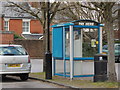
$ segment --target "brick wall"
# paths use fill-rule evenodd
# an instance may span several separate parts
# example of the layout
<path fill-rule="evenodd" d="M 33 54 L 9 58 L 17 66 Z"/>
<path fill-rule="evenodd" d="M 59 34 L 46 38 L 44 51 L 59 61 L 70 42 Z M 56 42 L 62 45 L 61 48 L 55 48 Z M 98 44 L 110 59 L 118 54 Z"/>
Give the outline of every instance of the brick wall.
<path fill-rule="evenodd" d="M 19 44 L 23 46 L 28 52 L 31 58 L 43 58 L 44 53 L 43 50 L 44 50 L 43 47 L 43 40 L 14 40 L 15 45 L 16 44 Z"/>
<path fill-rule="evenodd" d="M 30 23 L 30 32 L 33 33 L 41 33 L 42 35 L 43 32 L 42 25 L 41 25 L 39 20 L 31 20 Z"/>
<path fill-rule="evenodd" d="M 20 35 L 22 32 L 22 20 L 20 19 L 10 19 L 9 22 L 9 29 L 10 31 L 14 31 L 16 34 Z"/>
<path fill-rule="evenodd" d="M 0 44 L 8 44 L 13 42 L 14 38 L 14 36 L 13 32 L 5 31 L 0 31 Z"/>

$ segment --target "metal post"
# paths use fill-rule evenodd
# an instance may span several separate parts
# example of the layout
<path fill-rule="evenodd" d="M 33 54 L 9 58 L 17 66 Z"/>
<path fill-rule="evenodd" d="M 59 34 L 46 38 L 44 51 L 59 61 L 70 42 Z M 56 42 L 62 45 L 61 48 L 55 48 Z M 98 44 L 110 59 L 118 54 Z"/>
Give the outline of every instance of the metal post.
<path fill-rule="evenodd" d="M 46 51 L 45 55 L 46 65 L 46 69 L 45 72 L 46 70 L 46 74 L 45 78 L 48 79 L 52 79 L 52 55 L 50 51 L 50 12 L 49 14 L 50 10 L 49 12 L 50 4 L 49 0 L 48 0 L 47 5 L 47 16 L 46 14 L 47 18 L 47 21 L 46 19 L 47 23 L 47 29 L 46 33 L 47 31 L 46 36 Z"/>
<path fill-rule="evenodd" d="M 100 32 L 99 30 L 100 34 L 100 53 L 102 53 L 102 27 L 100 27 Z"/>
<path fill-rule="evenodd" d="M 80 39 L 81 37 L 81 57 L 83 57 L 83 48 L 82 50 L 83 46 L 83 31 L 84 30 L 80 29 L 81 35 Z"/>
<path fill-rule="evenodd" d="M 100 42 L 101 44 L 100 39 L 100 27 L 98 27 L 98 53 L 100 53 Z"/>
<path fill-rule="evenodd" d="M 66 49 L 65 44 L 65 39 L 66 41 L 65 32 L 65 27 L 63 27 L 63 58 L 64 70 L 64 77 L 66 77 L 66 63 L 65 56 L 66 58 L 65 51 L 65 47 Z"/>
<path fill-rule="evenodd" d="M 73 77 L 73 61 L 74 53 L 74 49 L 73 36 L 73 26 L 70 26 L 70 78 L 72 81 Z"/>
<path fill-rule="evenodd" d="M 56 75 L 55 74 L 55 60 L 56 59 L 52 58 L 52 76 Z"/>

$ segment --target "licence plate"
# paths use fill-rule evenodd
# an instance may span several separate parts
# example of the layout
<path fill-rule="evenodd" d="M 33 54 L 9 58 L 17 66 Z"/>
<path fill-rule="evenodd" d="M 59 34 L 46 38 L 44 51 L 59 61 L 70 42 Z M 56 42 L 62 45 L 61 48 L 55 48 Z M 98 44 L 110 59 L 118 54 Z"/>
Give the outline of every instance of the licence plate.
<path fill-rule="evenodd" d="M 8 67 L 21 67 L 21 65 L 19 64 L 8 64 Z"/>

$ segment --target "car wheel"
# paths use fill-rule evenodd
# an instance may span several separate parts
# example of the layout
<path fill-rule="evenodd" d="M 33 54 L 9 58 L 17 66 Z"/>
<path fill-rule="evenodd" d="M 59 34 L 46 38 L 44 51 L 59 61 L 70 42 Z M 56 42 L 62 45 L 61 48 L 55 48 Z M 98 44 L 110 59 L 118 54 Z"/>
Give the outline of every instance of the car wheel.
<path fill-rule="evenodd" d="M 28 80 L 29 74 L 21 74 L 20 77 L 21 80 L 24 81 Z"/>
<path fill-rule="evenodd" d="M 118 63 L 120 63 L 120 54 L 118 57 Z"/>

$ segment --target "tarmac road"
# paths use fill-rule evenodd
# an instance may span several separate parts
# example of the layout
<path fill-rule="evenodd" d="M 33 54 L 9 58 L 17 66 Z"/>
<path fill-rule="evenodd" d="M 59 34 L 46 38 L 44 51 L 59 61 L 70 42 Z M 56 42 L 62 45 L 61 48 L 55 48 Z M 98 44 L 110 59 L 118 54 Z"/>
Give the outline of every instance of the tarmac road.
<path fill-rule="evenodd" d="M 19 78 L 19 77 L 12 76 L 8 76 L 1 81 L 3 82 L 0 82 L 1 85 L 2 83 L 2 88 L 65 88 L 65 87 L 60 86 L 52 84 L 53 83 L 49 83 L 40 81 L 28 79 L 27 81 L 21 81 Z"/>

